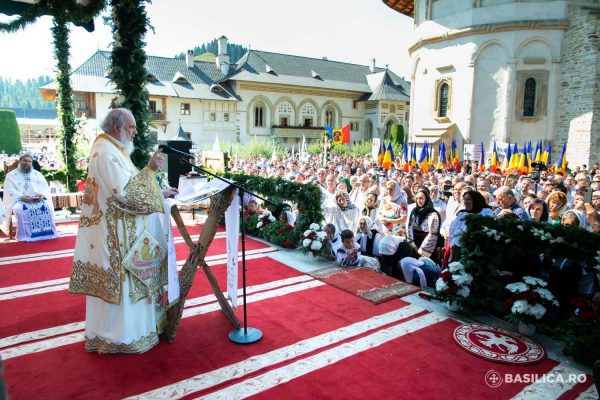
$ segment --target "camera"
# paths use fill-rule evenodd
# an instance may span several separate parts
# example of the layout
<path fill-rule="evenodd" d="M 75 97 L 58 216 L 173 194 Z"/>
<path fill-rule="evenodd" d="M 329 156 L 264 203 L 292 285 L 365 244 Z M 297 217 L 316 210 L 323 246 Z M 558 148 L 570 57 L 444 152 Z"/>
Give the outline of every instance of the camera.
<path fill-rule="evenodd" d="M 546 170 L 547 168 L 544 162 L 538 161 L 540 162 L 533 162 L 532 161 L 531 166 L 533 169 L 533 174 L 532 172 L 531 177 L 537 184 L 540 180 L 540 175 L 541 171 Z"/>
<path fill-rule="evenodd" d="M 444 184 L 443 189 L 443 195 L 448 198 L 450 198 L 452 195 L 452 184 L 450 183 L 446 184 Z"/>

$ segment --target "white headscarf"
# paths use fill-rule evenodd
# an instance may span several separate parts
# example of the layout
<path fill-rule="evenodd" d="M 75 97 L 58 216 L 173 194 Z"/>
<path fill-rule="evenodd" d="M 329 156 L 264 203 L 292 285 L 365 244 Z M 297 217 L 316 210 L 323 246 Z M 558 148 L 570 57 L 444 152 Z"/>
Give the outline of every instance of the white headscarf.
<path fill-rule="evenodd" d="M 285 211 L 286 219 L 289 226 L 295 227 L 296 217 L 294 213 L 290 211 Z"/>

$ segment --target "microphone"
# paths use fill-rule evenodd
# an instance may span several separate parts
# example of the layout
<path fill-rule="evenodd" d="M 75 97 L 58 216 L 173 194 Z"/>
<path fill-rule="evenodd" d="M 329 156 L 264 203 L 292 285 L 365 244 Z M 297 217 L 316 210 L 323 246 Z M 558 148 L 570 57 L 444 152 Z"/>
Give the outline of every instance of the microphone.
<path fill-rule="evenodd" d="M 162 150 L 163 154 L 172 155 L 188 159 L 195 159 L 195 156 L 181 151 L 173 148 L 167 145 L 159 145 L 158 148 Z"/>

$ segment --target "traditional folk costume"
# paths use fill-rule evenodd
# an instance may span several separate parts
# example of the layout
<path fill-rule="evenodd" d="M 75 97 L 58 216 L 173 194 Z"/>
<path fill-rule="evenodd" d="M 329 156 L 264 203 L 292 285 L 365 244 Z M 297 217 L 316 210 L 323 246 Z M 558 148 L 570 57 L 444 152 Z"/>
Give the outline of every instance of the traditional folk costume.
<path fill-rule="evenodd" d="M 336 230 L 340 232 L 346 229 L 356 232 L 359 225 L 359 220 L 361 213 L 359 209 L 352 203 L 347 192 L 342 192 L 346 200 L 347 205 L 343 207 L 337 204 L 333 205 L 324 205 L 324 219 L 326 223 L 332 223 L 336 226 Z"/>
<path fill-rule="evenodd" d="M 440 236 L 440 228 L 441 224 L 439 214 L 435 210 L 432 202 L 427 192 L 422 191 L 426 198 L 425 203 L 421 208 L 417 204 L 410 214 L 407 225 L 407 235 L 409 243 L 413 241 L 420 255 L 428 258 L 435 257 L 435 251 L 437 247 L 442 247 L 443 241 Z"/>
<path fill-rule="evenodd" d="M 174 257 L 169 257 L 174 251 L 167 208 L 153 171 L 148 167 L 138 171 L 119 142 L 103 133 L 96 140 L 91 150 L 91 156 L 79 227 L 69 288 L 70 293 L 86 295 L 86 315 L 85 350 L 103 353 L 142 353 L 156 345 L 165 320 L 165 305 L 178 299 L 178 288 L 172 280 L 177 277 Z M 169 276 L 168 300 L 164 300 L 164 289 Z"/>
<path fill-rule="evenodd" d="M 406 193 L 401 188 L 399 184 L 395 182 L 394 195 L 384 195 L 378 210 L 380 219 L 398 219 L 407 215 L 408 207 Z M 404 225 L 403 223 L 384 223 L 384 226 L 391 235 L 405 237 Z"/>
<path fill-rule="evenodd" d="M 371 218 L 367 216 L 364 216 L 359 219 L 364 219 L 366 223 L 367 227 L 367 232 L 364 232 L 359 229 L 357 233 L 357 242 L 360 248 L 361 254 L 372 257 L 377 257 L 379 254 L 379 243 L 382 237 L 378 230 L 376 225 Z"/>
<path fill-rule="evenodd" d="M 4 226 L 4 231 L 8 236 L 13 213 L 16 218 L 17 225 L 17 235 L 16 237 L 18 241 L 38 241 L 56 238 L 58 236 L 53 215 L 53 206 L 51 200 L 50 189 L 47 182 L 41 173 L 31 168 L 30 172 L 26 173 L 22 172 L 20 166 L 7 174 L 4 183 L 4 209 L 6 216 L 6 220 Z M 22 201 L 22 197 L 27 196 L 33 197 L 40 195 L 44 197 L 39 202 L 26 203 Z"/>

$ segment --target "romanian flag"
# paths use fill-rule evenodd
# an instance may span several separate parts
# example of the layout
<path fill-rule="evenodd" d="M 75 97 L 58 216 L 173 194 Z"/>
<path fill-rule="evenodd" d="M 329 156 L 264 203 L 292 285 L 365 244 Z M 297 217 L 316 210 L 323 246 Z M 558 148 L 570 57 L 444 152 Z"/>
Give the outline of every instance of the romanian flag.
<path fill-rule="evenodd" d="M 507 144 L 506 154 L 501 167 L 501 172 L 504 174 L 508 173 L 510 162 L 512 156 L 512 152 L 510 143 Z"/>
<path fill-rule="evenodd" d="M 533 157 L 534 162 L 538 162 L 542 161 L 542 142 L 543 141 L 539 140 L 536 146 L 535 153 Z"/>
<path fill-rule="evenodd" d="M 436 169 L 441 170 L 445 167 L 447 161 L 446 160 L 446 156 L 445 143 L 441 142 L 438 147 L 438 161 L 436 167 Z"/>
<path fill-rule="evenodd" d="M 382 166 L 384 169 L 389 170 L 392 164 L 395 160 L 391 144 L 391 141 L 388 145 L 383 159 Z"/>
<path fill-rule="evenodd" d="M 566 168 L 567 164 L 566 157 L 566 149 L 567 145 L 565 142 L 562 149 L 554 172 L 559 172 L 563 174 L 564 176 L 566 173 Z"/>
<path fill-rule="evenodd" d="M 419 164 L 421 167 L 421 171 L 424 173 L 428 172 L 429 168 L 429 164 L 428 147 L 427 143 L 424 143 L 421 152 L 419 159 Z"/>
<path fill-rule="evenodd" d="M 480 172 L 484 172 L 486 170 L 485 159 L 485 150 L 483 142 L 481 142 L 481 153 L 479 163 L 479 168 Z"/>
<path fill-rule="evenodd" d="M 408 144 L 406 141 L 406 137 L 403 146 L 403 166 L 402 170 L 405 172 L 408 172 L 409 170 L 409 153 Z"/>
<path fill-rule="evenodd" d="M 541 161 L 545 164 L 547 168 L 549 168 L 551 163 L 551 144 L 549 141 L 546 147 L 546 148 L 541 157 Z"/>
<path fill-rule="evenodd" d="M 382 165 L 385 154 L 385 146 L 382 139 L 382 142 L 381 140 L 379 150 L 378 154 L 377 159 L 377 163 L 380 167 Z"/>
<path fill-rule="evenodd" d="M 508 173 L 514 172 L 519 170 L 519 166 L 520 158 L 517 143 L 515 143 L 513 149 L 510 160 L 509 161 L 508 169 Z"/>
<path fill-rule="evenodd" d="M 524 144 L 521 154 L 519 158 L 519 163 L 518 167 L 519 175 L 526 174 L 530 173 L 529 172 L 529 156 L 528 151 L 527 144 Z"/>
<path fill-rule="evenodd" d="M 453 138 L 451 146 L 451 160 L 452 166 L 455 171 L 460 171 L 460 161 L 456 142 Z"/>
<path fill-rule="evenodd" d="M 411 154 L 410 165 L 412 166 L 417 165 L 416 147 L 416 143 L 412 143 L 411 146 Z"/>
<path fill-rule="evenodd" d="M 498 159 L 498 155 L 496 146 L 496 142 L 494 141 L 492 154 L 491 159 L 490 169 L 493 173 L 497 173 L 498 171 L 499 164 Z"/>

